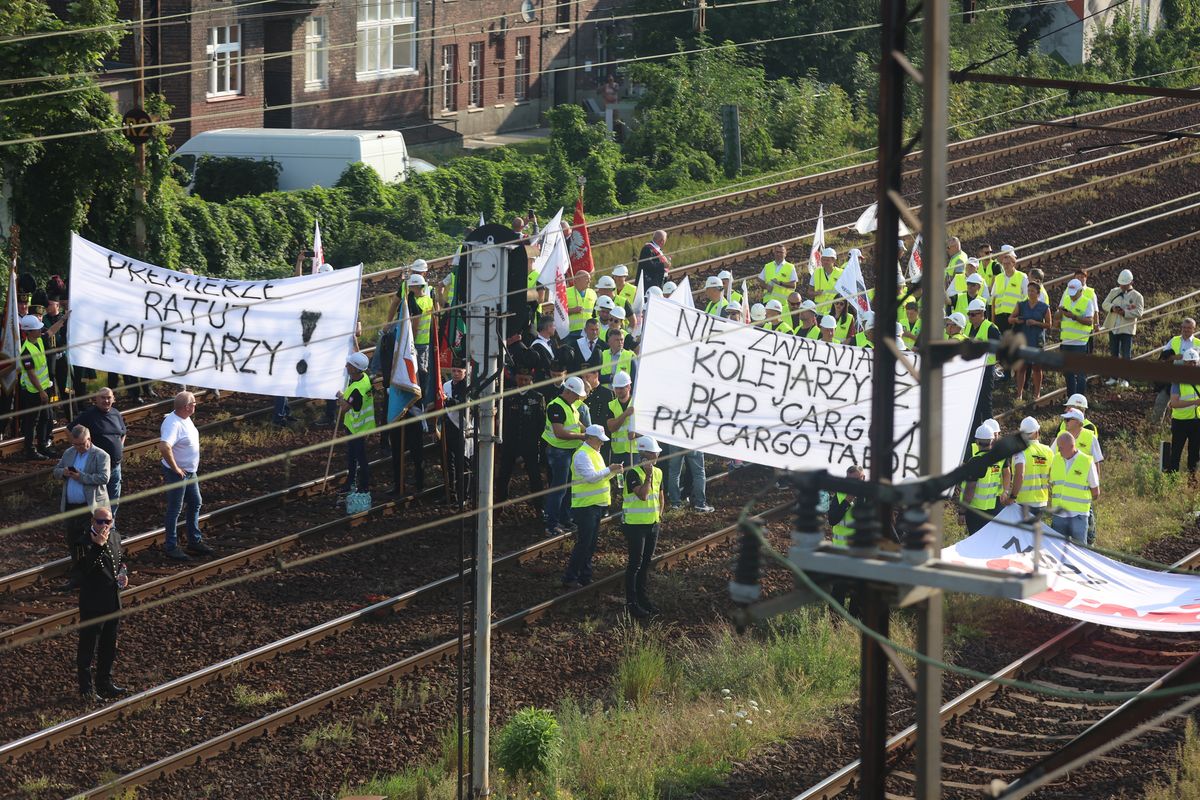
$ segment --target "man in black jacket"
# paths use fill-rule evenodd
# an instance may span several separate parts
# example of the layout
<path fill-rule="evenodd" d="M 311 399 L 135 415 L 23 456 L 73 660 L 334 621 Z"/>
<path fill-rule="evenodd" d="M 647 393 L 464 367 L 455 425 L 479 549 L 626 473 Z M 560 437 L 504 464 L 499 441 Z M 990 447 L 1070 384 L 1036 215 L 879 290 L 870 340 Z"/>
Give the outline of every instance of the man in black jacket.
<path fill-rule="evenodd" d="M 643 289 L 648 289 L 653 286 L 661 287 L 667 278 L 671 264 L 670 258 L 664 252 L 667 236 L 666 232 L 662 230 L 654 231 L 652 240 L 642 247 L 638 260 L 638 269 L 643 278 Z"/>
<path fill-rule="evenodd" d="M 529 483 L 529 493 L 540 493 L 544 487 L 541 467 L 542 457 L 540 452 L 541 436 L 545 428 L 545 400 L 541 393 L 529 388 L 533 381 L 532 372 L 527 368 L 519 368 L 516 375 L 517 392 L 504 398 L 503 441 L 500 457 L 498 497 L 501 502 L 509 499 L 509 489 L 517 458 L 521 457 Z M 539 520 L 542 512 L 543 497 L 537 497 L 530 500 Z"/>
<path fill-rule="evenodd" d="M 93 512 L 91 526 L 76 538 L 76 571 L 80 588 L 79 617 L 81 622 L 111 614 L 121 609 L 120 591 L 128 585 L 128 578 L 123 565 L 120 537 L 114 528 L 112 510 L 106 506 L 98 506 Z M 84 701 L 91 702 L 119 697 L 128 690 L 113 683 L 112 670 L 116 655 L 118 620 L 113 619 L 80 628 L 77 656 L 79 691 Z M 93 684 L 93 662 L 96 670 Z"/>

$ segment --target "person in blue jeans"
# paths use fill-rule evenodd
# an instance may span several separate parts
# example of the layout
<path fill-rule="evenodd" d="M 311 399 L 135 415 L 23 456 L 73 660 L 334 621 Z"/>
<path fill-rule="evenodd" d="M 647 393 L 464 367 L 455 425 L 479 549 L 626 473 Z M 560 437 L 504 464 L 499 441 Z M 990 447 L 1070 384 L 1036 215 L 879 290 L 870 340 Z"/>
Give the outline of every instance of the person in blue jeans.
<path fill-rule="evenodd" d="M 583 425 L 580 419 L 580 407 L 587 394 L 587 390 L 581 378 L 574 376 L 564 382 L 560 396 L 553 399 L 547 406 L 542 440 L 546 443 L 546 454 L 550 472 L 550 485 L 552 489 L 546 496 L 544 512 L 546 531 L 552 536 L 573 530 L 572 490 L 570 474 L 573 456 L 585 438 Z"/>
<path fill-rule="evenodd" d="M 666 470 L 666 490 L 668 503 L 671 509 L 682 508 L 681 474 L 685 462 L 691 475 L 691 510 L 701 513 L 710 513 L 716 510 L 707 504 L 705 491 L 706 477 L 703 453 L 697 450 L 689 450 L 670 445 L 662 444 Z"/>
<path fill-rule="evenodd" d="M 188 553 L 196 555 L 212 555 L 212 549 L 203 542 L 198 523 L 202 501 L 197 478 L 200 459 L 200 444 L 198 432 L 192 418 L 196 407 L 196 398 L 191 392 L 184 391 L 176 394 L 173 412 L 165 416 L 160 428 L 159 450 L 162 456 L 161 463 L 164 483 L 170 487 L 167 492 L 164 550 L 167 557 L 178 560 L 188 560 Z M 178 546 L 177 525 L 180 514 L 185 504 L 187 508 L 186 524 L 187 532 L 186 552 Z"/>
<path fill-rule="evenodd" d="M 624 466 L 618 463 L 606 465 L 600 451 L 601 444 L 610 440 L 602 425 L 590 425 L 584 432 L 585 439 L 572 455 L 571 478 L 573 486 L 571 503 L 578 525 L 575 542 L 562 581 L 563 588 L 570 590 L 590 584 L 592 579 L 592 563 L 598 538 L 600 520 L 611 503 L 611 480 L 622 473 Z"/>

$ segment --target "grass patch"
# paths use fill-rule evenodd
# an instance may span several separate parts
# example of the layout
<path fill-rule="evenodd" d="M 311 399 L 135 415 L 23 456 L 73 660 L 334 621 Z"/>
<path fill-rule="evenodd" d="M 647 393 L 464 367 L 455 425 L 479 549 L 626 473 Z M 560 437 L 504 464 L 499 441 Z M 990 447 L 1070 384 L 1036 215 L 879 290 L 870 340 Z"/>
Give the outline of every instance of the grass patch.
<path fill-rule="evenodd" d="M 319 726 L 304 736 L 299 748 L 304 752 L 314 752 L 322 749 L 343 747 L 352 743 L 354 739 L 354 724 L 337 722 Z"/>
<path fill-rule="evenodd" d="M 23 797 L 38 798 L 62 791 L 69 788 L 69 785 L 55 781 L 47 776 L 39 776 L 24 778 L 18 786 L 18 790 Z"/>
<path fill-rule="evenodd" d="M 1200 800 L 1200 737 L 1195 720 L 1187 719 L 1184 742 L 1180 745 L 1177 751 L 1178 770 L 1165 782 L 1152 782 L 1147 788 L 1143 800 Z"/>
<path fill-rule="evenodd" d="M 232 693 L 234 706 L 240 710 L 247 711 L 254 710 L 277 703 L 285 697 L 285 692 L 276 690 L 256 691 L 245 685 L 238 684 L 233 687 Z"/>
<path fill-rule="evenodd" d="M 1161 433 L 1155 426 L 1148 431 L 1123 432 L 1102 442 L 1106 458 L 1100 467 L 1101 483 L 1100 501 L 1096 504 L 1097 524 L 1097 544 L 1105 548 L 1134 553 L 1141 552 L 1148 543 L 1165 537 L 1176 536 L 1194 519 L 1197 504 L 1195 494 L 1187 490 L 1185 473 L 1165 474 L 1158 470 L 1158 443 Z"/>

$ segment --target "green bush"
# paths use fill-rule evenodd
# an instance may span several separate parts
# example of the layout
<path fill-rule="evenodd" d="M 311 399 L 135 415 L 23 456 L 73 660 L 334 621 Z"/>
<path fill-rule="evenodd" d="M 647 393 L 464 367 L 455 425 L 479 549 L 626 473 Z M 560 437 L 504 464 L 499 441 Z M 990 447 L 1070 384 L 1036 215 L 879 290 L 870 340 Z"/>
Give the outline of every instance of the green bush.
<path fill-rule="evenodd" d="M 616 190 L 614 162 L 620 160 L 619 154 L 613 157 L 600 153 L 593 153 L 584 161 L 583 170 L 587 180 L 584 190 L 584 198 L 585 208 L 588 213 L 597 214 L 611 213 L 619 208 Z"/>
<path fill-rule="evenodd" d="M 511 775 L 523 773 L 548 773 L 553 770 L 561 751 L 562 743 L 562 732 L 554 714 L 547 709 L 528 708 L 518 711 L 500 731 L 496 744 L 496 765 Z"/>
<path fill-rule="evenodd" d="M 344 238 L 333 240 L 327 251 L 327 257 L 331 263 L 340 266 L 347 266 L 360 262 L 399 262 L 405 260 L 413 245 L 384 228 L 360 222 L 350 222 Z"/>
<path fill-rule="evenodd" d="M 348 165 L 335 184 L 336 188 L 345 189 L 350 203 L 353 207 L 386 206 L 391 205 L 388 192 L 379 174 L 371 167 L 361 162 L 355 162 Z"/>
<path fill-rule="evenodd" d="M 200 157 L 196 167 L 193 188 L 193 193 L 210 202 L 224 203 L 235 198 L 251 195 L 259 195 L 277 190 L 281 165 L 276 161 L 205 155 Z"/>
<path fill-rule="evenodd" d="M 617 168 L 615 175 L 616 192 L 618 201 L 624 205 L 629 205 L 638 201 L 646 190 L 651 171 L 643 164 L 638 162 L 626 162 Z"/>

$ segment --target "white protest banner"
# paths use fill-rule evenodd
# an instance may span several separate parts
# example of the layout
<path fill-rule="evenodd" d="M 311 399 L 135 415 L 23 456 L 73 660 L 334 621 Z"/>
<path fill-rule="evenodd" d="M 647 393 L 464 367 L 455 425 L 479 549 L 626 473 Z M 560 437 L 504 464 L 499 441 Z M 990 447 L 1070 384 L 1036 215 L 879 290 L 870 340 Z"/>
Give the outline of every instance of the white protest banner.
<path fill-rule="evenodd" d="M 172 271 L 125 256 L 73 234 L 71 257 L 69 346 L 73 365 L 195 386 L 280 396 L 332 398 L 343 388 L 345 359 L 357 322 L 361 266 L 326 273 L 267 281 L 248 281 L 205 277 Z"/>
<path fill-rule="evenodd" d="M 842 476 L 850 464 L 870 465 L 869 436 L 873 351 L 774 332 L 718 318 L 653 297 L 648 303 L 633 403 L 635 410 L 634 430 L 673 445 L 699 449 L 713 455 L 787 469 L 827 469 Z M 944 372 L 943 462 L 952 465 L 961 462 L 970 430 L 971 416 L 982 380 L 983 358 L 966 363 L 957 358 L 947 363 Z M 896 366 L 894 475 L 898 481 L 919 476 L 917 423 L 919 419 L 919 388 L 901 363 Z M 916 369 L 919 358 L 906 353 Z"/>
<path fill-rule="evenodd" d="M 1062 616 L 1113 627 L 1161 631 L 1200 631 L 1200 576 L 1161 572 L 1134 567 L 1105 557 L 1068 542 L 1052 533 L 1043 535 L 1039 569 L 1048 575 L 1048 589 L 1021 602 Z M 1018 523 L 1021 518 L 1022 508 L 1014 505 L 1003 509 L 996 519 L 968 538 L 943 551 L 943 559 L 949 562 L 998 570 L 1032 571 L 1033 533 L 1006 523 Z"/>

